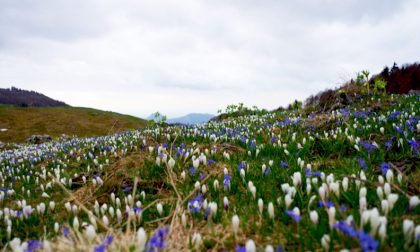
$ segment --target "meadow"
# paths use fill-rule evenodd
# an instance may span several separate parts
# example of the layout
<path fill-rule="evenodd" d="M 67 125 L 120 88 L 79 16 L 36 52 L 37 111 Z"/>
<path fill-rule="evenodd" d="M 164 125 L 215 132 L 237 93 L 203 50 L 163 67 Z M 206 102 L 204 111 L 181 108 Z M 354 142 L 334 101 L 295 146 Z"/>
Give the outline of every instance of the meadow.
<path fill-rule="evenodd" d="M 328 112 L 297 107 L 272 112 L 253 110 L 243 113 L 232 112 L 224 115 L 224 119 L 196 125 L 167 125 L 163 123 L 137 130 L 89 138 L 75 138 L 36 145 L 20 145 L 16 148 L 0 152 L 0 245 L 4 250 L 27 251 L 224 251 L 420 251 L 420 171 L 419 167 L 420 95 L 361 95 L 352 103 Z"/>

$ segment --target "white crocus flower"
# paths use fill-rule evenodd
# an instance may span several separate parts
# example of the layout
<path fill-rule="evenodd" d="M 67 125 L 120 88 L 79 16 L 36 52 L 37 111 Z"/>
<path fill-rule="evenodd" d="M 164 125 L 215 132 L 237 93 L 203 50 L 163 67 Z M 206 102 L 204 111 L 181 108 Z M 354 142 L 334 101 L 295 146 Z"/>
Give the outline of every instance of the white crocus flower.
<path fill-rule="evenodd" d="M 238 215 L 234 215 L 232 218 L 232 228 L 235 235 L 236 236 L 238 232 L 239 228 L 239 223 L 240 221 Z"/>
<path fill-rule="evenodd" d="M 136 238 L 137 246 L 139 251 L 143 251 L 145 247 L 147 240 L 147 235 L 143 227 L 140 227 L 137 231 Z"/>
<path fill-rule="evenodd" d="M 248 240 L 246 243 L 245 247 L 246 251 L 247 252 L 255 252 L 256 250 L 256 246 L 253 240 Z"/>

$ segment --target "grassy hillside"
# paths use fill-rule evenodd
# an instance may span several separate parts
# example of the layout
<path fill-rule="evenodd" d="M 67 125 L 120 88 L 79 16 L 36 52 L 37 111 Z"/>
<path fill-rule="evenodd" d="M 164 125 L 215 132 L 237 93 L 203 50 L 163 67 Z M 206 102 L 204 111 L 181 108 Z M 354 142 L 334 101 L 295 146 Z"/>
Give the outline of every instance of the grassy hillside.
<path fill-rule="evenodd" d="M 115 132 L 123 130 L 134 129 L 146 126 L 146 121 L 135 117 L 116 113 L 87 108 L 71 107 L 62 107 L 24 108 L 4 105 L 0 105 L 0 128 L 8 128 L 7 132 L 0 132 L 0 141 L 7 142 L 21 142 L 32 135 L 37 134 L 47 134 L 53 137 L 57 137 L 63 134 L 70 136 L 76 135 L 80 137 L 105 135 L 111 132 Z"/>
<path fill-rule="evenodd" d="M 226 119 L 205 124 L 185 126 L 175 125 L 151 127 L 141 131 L 130 131 L 101 138 L 83 138 L 37 145 L 22 146 L 12 151 L 0 152 L 0 246 L 19 251 L 150 251 L 310 251 L 419 251 L 420 241 L 420 161 L 419 157 L 420 111 L 420 96 L 370 94 L 362 92 L 347 105 L 341 104 L 331 111 L 325 111 L 323 106 L 315 105 L 312 109 L 295 107 L 288 110 L 231 115 Z"/>

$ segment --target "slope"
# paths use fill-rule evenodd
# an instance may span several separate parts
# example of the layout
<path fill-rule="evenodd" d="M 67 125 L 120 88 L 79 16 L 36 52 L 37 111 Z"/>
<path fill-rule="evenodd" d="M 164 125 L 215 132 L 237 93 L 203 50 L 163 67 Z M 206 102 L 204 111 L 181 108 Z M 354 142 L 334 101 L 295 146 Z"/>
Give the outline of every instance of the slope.
<path fill-rule="evenodd" d="M 71 136 L 76 136 L 80 137 L 89 136 L 98 136 L 125 130 L 141 128 L 147 125 L 147 121 L 131 116 L 88 108 L 76 107 L 47 107 L 39 108 L 33 107 L 25 108 L 2 105 L 0 107 L 0 128 L 8 130 L 0 133 L 0 141 L 7 142 L 22 142 L 27 138 L 35 134 L 47 134 L 53 137 L 58 137 L 63 134 Z"/>

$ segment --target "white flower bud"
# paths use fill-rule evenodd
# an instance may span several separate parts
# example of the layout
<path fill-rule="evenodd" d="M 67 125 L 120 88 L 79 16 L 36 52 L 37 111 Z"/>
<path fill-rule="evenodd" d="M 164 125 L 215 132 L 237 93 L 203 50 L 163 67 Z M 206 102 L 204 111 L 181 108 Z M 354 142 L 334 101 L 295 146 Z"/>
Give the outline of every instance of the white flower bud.
<path fill-rule="evenodd" d="M 163 212 L 163 205 L 160 203 L 159 202 L 156 206 L 157 210 L 159 215 L 162 216 Z"/>
<path fill-rule="evenodd" d="M 89 241 L 92 241 L 96 236 L 96 231 L 94 226 L 90 225 L 89 224 L 85 231 L 85 234 Z"/>
<path fill-rule="evenodd" d="M 411 196 L 409 200 L 409 207 L 411 210 L 415 208 L 416 206 L 420 204 L 420 200 L 418 196 Z"/>
<path fill-rule="evenodd" d="M 78 230 L 80 225 L 79 222 L 78 218 L 76 216 L 73 221 L 73 228 L 76 230 Z"/>
<path fill-rule="evenodd" d="M 414 234 L 414 222 L 411 220 L 405 219 L 403 222 L 403 233 L 407 242 L 410 243 L 413 238 Z"/>
<path fill-rule="evenodd" d="M 315 211 L 311 211 L 310 214 L 310 218 L 312 222 L 314 225 L 318 224 L 319 217 L 317 212 Z"/>
<path fill-rule="evenodd" d="M 344 191 L 347 192 L 348 188 L 349 181 L 347 177 L 344 177 L 342 182 L 342 186 Z"/>
<path fill-rule="evenodd" d="M 330 236 L 328 234 L 324 234 L 322 238 L 321 239 L 321 244 L 325 251 L 329 251 L 330 240 Z"/>
<path fill-rule="evenodd" d="M 200 234 L 198 233 L 194 233 L 194 234 L 192 238 L 192 243 L 196 251 L 199 251 L 199 249 L 202 243 L 202 238 Z"/>
<path fill-rule="evenodd" d="M 246 251 L 247 252 L 255 252 L 256 250 L 256 246 L 253 240 L 248 240 L 246 243 L 245 247 Z"/>
<path fill-rule="evenodd" d="M 232 218 L 232 228 L 235 235 L 236 236 L 238 232 L 239 228 L 239 223 L 240 221 L 238 215 L 234 215 Z"/>
<path fill-rule="evenodd" d="M 139 251 L 143 251 L 145 247 L 147 240 L 147 235 L 143 227 L 140 227 L 137 231 L 136 240 L 137 238 L 137 246 L 139 249 Z"/>
<path fill-rule="evenodd" d="M 269 202 L 268 207 L 268 212 L 270 219 L 274 219 L 274 207 L 272 202 Z"/>
<path fill-rule="evenodd" d="M 263 211 L 263 200 L 260 198 L 259 197 L 258 204 L 259 213 L 262 215 Z"/>

